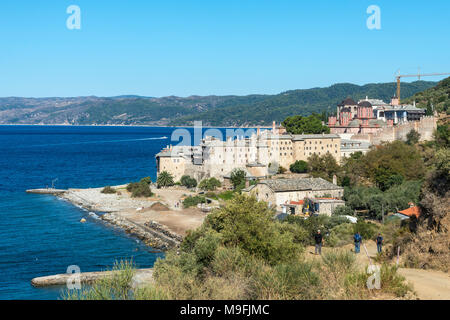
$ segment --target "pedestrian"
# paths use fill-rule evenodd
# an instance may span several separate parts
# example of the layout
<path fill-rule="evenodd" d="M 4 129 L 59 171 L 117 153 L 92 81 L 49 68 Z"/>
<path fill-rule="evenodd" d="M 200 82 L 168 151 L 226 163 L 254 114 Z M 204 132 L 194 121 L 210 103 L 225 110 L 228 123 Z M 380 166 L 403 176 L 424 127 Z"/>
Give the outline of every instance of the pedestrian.
<path fill-rule="evenodd" d="M 321 251 L 323 239 L 322 235 L 320 230 L 319 229 L 315 235 L 314 234 L 315 246 L 315 254 L 317 255 L 318 251 L 321 256 Z"/>
<path fill-rule="evenodd" d="M 382 238 L 381 233 L 379 233 L 376 239 L 377 247 L 378 254 L 379 253 L 383 252 L 382 251 L 383 237 Z"/>
<path fill-rule="evenodd" d="M 357 232 L 354 236 L 355 252 L 355 253 L 359 253 L 360 251 L 360 246 L 362 239 L 362 238 L 359 232 Z"/>

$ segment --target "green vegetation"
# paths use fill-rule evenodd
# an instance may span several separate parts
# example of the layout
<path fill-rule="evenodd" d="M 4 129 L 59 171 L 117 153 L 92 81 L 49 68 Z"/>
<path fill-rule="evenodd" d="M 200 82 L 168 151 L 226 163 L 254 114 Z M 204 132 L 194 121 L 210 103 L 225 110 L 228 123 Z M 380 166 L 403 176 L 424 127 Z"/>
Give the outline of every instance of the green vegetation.
<path fill-rule="evenodd" d="M 115 194 L 117 191 L 113 188 L 110 186 L 105 186 L 101 191 L 101 193 L 108 194 Z"/>
<path fill-rule="evenodd" d="M 230 200 L 234 197 L 235 193 L 233 191 L 229 190 L 225 191 L 224 191 L 218 194 L 218 198 L 225 201 Z"/>
<path fill-rule="evenodd" d="M 406 137 L 407 139 L 406 143 L 409 145 L 414 145 L 418 143 L 420 139 L 420 133 L 413 129 L 411 129 L 411 130 L 407 135 Z"/>
<path fill-rule="evenodd" d="M 283 174 L 288 170 L 282 166 L 279 166 L 278 169 L 277 174 Z"/>
<path fill-rule="evenodd" d="M 180 184 L 188 188 L 195 188 L 197 185 L 197 180 L 187 175 L 183 175 L 180 180 Z"/>
<path fill-rule="evenodd" d="M 431 115 L 432 113 L 431 107 L 432 105 L 437 112 L 442 113 L 450 114 L 450 77 L 449 77 L 439 82 L 436 86 L 435 86 L 426 90 L 418 92 L 411 97 L 407 99 L 403 99 L 401 103 L 413 103 L 413 101 L 416 101 L 416 107 L 421 108 L 427 109 L 427 115 Z"/>
<path fill-rule="evenodd" d="M 330 153 L 321 156 L 314 154 L 308 158 L 308 170 L 313 177 L 320 177 L 325 179 L 329 181 L 332 181 L 334 175 L 339 172 L 340 168 L 335 159 Z"/>
<path fill-rule="evenodd" d="M 369 84 L 362 86 L 350 84 L 337 84 L 324 88 L 316 88 L 301 90 L 293 90 L 274 95 L 235 97 L 221 97 L 227 99 L 214 105 L 205 102 L 201 113 L 196 108 L 192 108 L 183 116 L 176 118 L 172 118 L 171 125 L 182 125 L 191 124 L 197 120 L 201 120 L 204 124 L 214 126 L 266 125 L 271 125 L 273 120 L 280 122 L 293 115 L 308 116 L 315 112 L 320 113 L 335 111 L 335 107 L 345 97 L 350 96 L 357 101 L 367 96 L 380 98 L 388 102 L 396 88 L 395 82 L 378 84 Z M 407 98 L 420 91 L 433 87 L 437 82 L 416 81 L 412 83 L 402 83 L 402 95 Z M 194 98 L 191 105 L 198 105 Z M 118 115 L 125 113 L 122 109 Z M 220 112 L 215 109 L 220 107 Z M 321 120 L 325 120 L 321 114 Z"/>
<path fill-rule="evenodd" d="M 208 178 L 201 181 L 199 185 L 199 188 L 206 191 L 213 191 L 217 189 L 217 188 L 221 186 L 221 184 L 219 180 L 213 177 L 212 178 Z"/>
<path fill-rule="evenodd" d="M 206 198 L 202 196 L 188 196 L 183 202 L 183 206 L 184 208 L 188 208 L 193 206 L 197 206 L 200 203 L 206 203 Z"/>
<path fill-rule="evenodd" d="M 66 300 L 126 300 L 133 299 L 134 296 L 131 285 L 131 281 L 135 273 L 135 267 L 133 262 L 123 261 L 118 262 L 116 261 L 113 267 L 110 271 L 112 271 L 112 275 L 96 281 L 91 287 L 84 287 L 80 290 L 66 290 L 61 297 Z"/>
<path fill-rule="evenodd" d="M 308 170 L 308 163 L 305 161 L 301 160 L 297 160 L 292 164 L 290 166 L 290 171 L 294 173 L 306 173 Z"/>
<path fill-rule="evenodd" d="M 234 189 L 239 191 L 245 188 L 246 174 L 244 170 L 240 169 L 234 169 L 231 174 L 231 176 L 230 178 L 233 185 Z"/>
<path fill-rule="evenodd" d="M 165 187 L 173 186 L 175 184 L 174 181 L 173 177 L 170 173 L 166 171 L 162 171 L 158 176 L 157 181 L 157 186 L 158 188 Z"/>
<path fill-rule="evenodd" d="M 295 134 L 311 134 L 330 133 L 330 128 L 325 125 L 322 125 L 321 117 L 316 114 L 311 115 L 306 117 L 298 115 L 289 117 L 285 119 L 282 123 L 288 133 Z"/>
<path fill-rule="evenodd" d="M 357 267 L 355 257 L 352 253 L 339 250 L 325 252 L 321 260 L 309 261 L 303 258 L 304 244 L 311 239 L 311 233 L 299 223 L 281 222 L 273 219 L 273 213 L 264 202 L 258 202 L 255 198 L 238 194 L 223 207 L 208 215 L 201 227 L 187 235 L 179 248 L 169 251 L 164 260 L 158 259 L 154 267 L 154 283 L 150 283 L 145 287 L 134 289 L 130 287 L 132 272 L 125 264 L 123 274 L 98 282 L 91 288 L 67 295 L 68 299 L 250 299 L 262 300 L 267 299 L 367 299 L 379 293 L 384 294 L 388 293 L 402 298 L 410 289 L 404 285 L 404 279 L 396 274 L 396 269 L 385 267 L 382 272 L 382 290 L 371 291 L 365 286 L 369 275 Z M 323 222 L 319 220 L 309 222 L 311 231 Z M 345 225 L 334 218 L 326 223 L 330 225 Z"/>
<path fill-rule="evenodd" d="M 138 182 L 133 182 L 129 183 L 126 187 L 127 191 L 131 192 L 131 197 L 149 197 L 153 195 L 153 194 L 150 187 L 151 181 L 152 180 L 148 177 L 142 179 Z"/>

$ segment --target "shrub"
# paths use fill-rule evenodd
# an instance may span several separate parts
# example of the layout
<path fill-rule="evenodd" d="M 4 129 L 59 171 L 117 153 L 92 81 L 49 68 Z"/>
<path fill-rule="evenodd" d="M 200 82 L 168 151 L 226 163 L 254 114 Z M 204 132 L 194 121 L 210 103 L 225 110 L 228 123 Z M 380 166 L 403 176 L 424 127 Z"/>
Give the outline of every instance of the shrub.
<path fill-rule="evenodd" d="M 279 166 L 277 173 L 280 174 L 284 174 L 287 170 L 287 169 L 281 166 Z"/>
<path fill-rule="evenodd" d="M 149 185 L 146 181 L 141 181 L 139 182 L 134 182 L 130 183 L 126 186 L 127 191 L 131 192 L 131 197 L 149 197 L 153 195 Z"/>
<path fill-rule="evenodd" d="M 101 193 L 108 194 L 115 194 L 116 192 L 116 190 L 110 186 L 108 186 L 104 187 L 101 191 Z"/>
<path fill-rule="evenodd" d="M 333 210 L 333 215 L 348 215 L 352 216 L 354 215 L 354 211 L 353 209 L 349 207 L 344 205 L 345 206 L 340 206 L 336 207 L 334 211 Z"/>
<path fill-rule="evenodd" d="M 183 175 L 180 180 L 181 185 L 186 187 L 189 188 L 195 188 L 197 185 L 197 180 L 187 175 Z"/>
<path fill-rule="evenodd" d="M 308 163 L 302 160 L 298 160 L 294 162 L 294 163 L 290 165 L 290 171 L 294 173 L 306 173 L 308 169 Z"/>
<path fill-rule="evenodd" d="M 221 186 L 221 184 L 219 180 L 213 177 L 211 178 L 202 180 L 199 185 L 199 188 L 203 190 L 209 191 L 213 191 L 217 189 L 217 188 Z"/>
<path fill-rule="evenodd" d="M 150 185 L 152 182 L 150 177 L 146 177 L 144 178 L 143 178 L 139 181 L 144 184 Z"/>
<path fill-rule="evenodd" d="M 193 206 L 197 206 L 200 203 L 206 203 L 206 198 L 202 196 L 190 196 L 183 200 L 183 206 L 184 208 L 188 208 Z"/>
<path fill-rule="evenodd" d="M 367 222 L 359 218 L 357 224 L 353 224 L 353 232 L 354 234 L 358 232 L 360 233 L 361 237 L 365 240 L 373 239 L 375 236 L 379 231 L 379 227 L 371 222 Z"/>
<path fill-rule="evenodd" d="M 133 299 L 133 293 L 131 285 L 133 277 L 135 273 L 135 267 L 133 262 L 123 261 L 118 262 L 116 261 L 113 266 L 111 275 L 100 279 L 94 282 L 94 284 L 90 287 L 85 286 L 80 290 L 67 290 L 63 295 L 63 299 L 68 300 L 126 300 Z"/>

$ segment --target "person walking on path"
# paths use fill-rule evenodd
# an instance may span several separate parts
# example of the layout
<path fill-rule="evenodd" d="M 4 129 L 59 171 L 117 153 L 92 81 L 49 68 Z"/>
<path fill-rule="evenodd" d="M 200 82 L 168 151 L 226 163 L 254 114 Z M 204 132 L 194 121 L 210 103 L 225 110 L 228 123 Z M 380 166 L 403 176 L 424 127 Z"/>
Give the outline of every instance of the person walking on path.
<path fill-rule="evenodd" d="M 314 234 L 315 246 L 315 254 L 317 255 L 318 251 L 321 256 L 321 251 L 323 239 L 322 235 L 320 230 L 319 229 L 315 235 Z"/>
<path fill-rule="evenodd" d="M 362 239 L 362 238 L 359 232 L 357 232 L 354 236 L 355 252 L 355 253 L 359 253 L 360 251 L 360 246 Z"/>
<path fill-rule="evenodd" d="M 383 252 L 382 251 L 383 237 L 382 238 L 381 233 L 379 233 L 376 239 L 377 247 L 378 254 L 379 253 Z"/>

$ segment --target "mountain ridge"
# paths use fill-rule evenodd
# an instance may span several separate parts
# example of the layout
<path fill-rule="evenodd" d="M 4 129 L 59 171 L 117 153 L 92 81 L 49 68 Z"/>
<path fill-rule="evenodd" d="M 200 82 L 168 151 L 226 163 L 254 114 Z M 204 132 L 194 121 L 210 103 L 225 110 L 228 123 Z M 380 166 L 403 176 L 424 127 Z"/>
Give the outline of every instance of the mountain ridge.
<path fill-rule="evenodd" d="M 218 95 L 180 97 L 176 96 L 160 97 L 147 97 L 135 95 L 122 95 L 111 97 L 85 96 L 81 97 L 66 97 L 32 98 L 10 97 L 0 98 L 0 124 L 60 124 L 83 125 L 168 125 L 174 126 L 192 125 L 194 120 L 202 120 L 204 125 L 217 126 L 232 126 L 269 125 L 274 120 L 279 122 L 288 116 L 296 114 L 307 115 L 312 113 L 333 112 L 337 103 L 349 96 L 357 100 L 367 96 L 388 101 L 395 91 L 395 83 L 373 83 L 360 86 L 349 83 L 338 83 L 324 88 L 318 87 L 307 89 L 297 89 L 285 91 L 278 94 L 252 94 L 243 96 L 233 95 L 218 96 Z M 433 87 L 438 83 L 429 81 L 417 81 L 402 84 L 402 96 L 407 97 Z"/>

